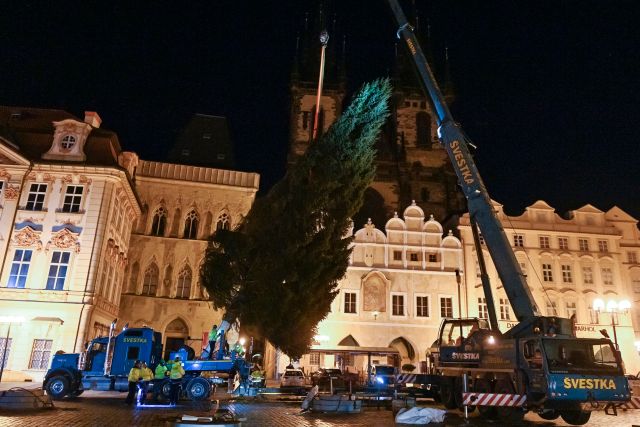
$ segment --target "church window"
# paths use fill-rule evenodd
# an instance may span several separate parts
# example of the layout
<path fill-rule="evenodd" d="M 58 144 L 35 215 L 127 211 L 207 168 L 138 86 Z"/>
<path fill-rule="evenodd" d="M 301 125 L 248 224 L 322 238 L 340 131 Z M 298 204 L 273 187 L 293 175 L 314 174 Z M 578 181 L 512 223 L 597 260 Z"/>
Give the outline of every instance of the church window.
<path fill-rule="evenodd" d="M 430 115 L 423 111 L 421 111 L 416 114 L 417 144 L 419 146 L 428 146 L 431 138 L 431 120 Z"/>
<path fill-rule="evenodd" d="M 185 220 L 185 224 L 183 236 L 186 239 L 196 239 L 197 237 L 199 218 L 196 212 L 193 210 L 190 211 Z"/>
<path fill-rule="evenodd" d="M 177 287 L 176 294 L 176 298 L 187 299 L 190 297 L 192 278 L 192 274 L 191 269 L 186 265 L 179 274 L 178 277 Z"/>
<path fill-rule="evenodd" d="M 302 125 L 304 130 L 308 129 L 309 123 L 309 112 L 307 111 L 303 111 L 302 114 Z"/>
<path fill-rule="evenodd" d="M 225 230 L 229 230 L 230 228 L 230 224 L 229 217 L 227 213 L 222 213 L 219 217 L 216 226 L 216 230 L 221 230 L 221 229 Z"/>
<path fill-rule="evenodd" d="M 423 202 L 427 202 L 429 199 L 429 192 L 427 188 L 423 187 L 422 189 L 421 187 L 421 201 Z"/>
<path fill-rule="evenodd" d="M 71 150 L 76 143 L 76 139 L 75 137 L 70 135 L 65 135 L 61 140 L 61 141 L 60 145 L 63 151 L 67 151 Z"/>
<path fill-rule="evenodd" d="M 155 236 L 163 237 L 165 232 L 167 212 L 164 207 L 159 207 L 154 214 L 152 225 L 151 234 Z"/>
<path fill-rule="evenodd" d="M 158 282 L 159 272 L 158 268 L 154 262 L 146 270 L 144 275 L 143 282 L 142 295 L 155 296 L 156 294 Z"/>
<path fill-rule="evenodd" d="M 421 101 L 420 104 L 420 108 L 422 109 L 426 109 L 426 101 Z"/>
<path fill-rule="evenodd" d="M 410 107 L 411 105 L 412 104 L 408 101 L 405 101 L 404 106 L 406 107 Z"/>

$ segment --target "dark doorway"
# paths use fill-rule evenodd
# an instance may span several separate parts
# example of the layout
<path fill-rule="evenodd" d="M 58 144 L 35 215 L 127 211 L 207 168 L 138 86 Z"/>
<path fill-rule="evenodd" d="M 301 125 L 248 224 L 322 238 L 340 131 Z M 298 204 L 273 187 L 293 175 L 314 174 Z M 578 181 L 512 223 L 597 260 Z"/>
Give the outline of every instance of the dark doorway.
<path fill-rule="evenodd" d="M 165 346 L 164 351 L 164 359 L 167 361 L 171 352 L 176 351 L 185 343 L 185 339 L 184 338 L 174 337 L 167 337 Z"/>

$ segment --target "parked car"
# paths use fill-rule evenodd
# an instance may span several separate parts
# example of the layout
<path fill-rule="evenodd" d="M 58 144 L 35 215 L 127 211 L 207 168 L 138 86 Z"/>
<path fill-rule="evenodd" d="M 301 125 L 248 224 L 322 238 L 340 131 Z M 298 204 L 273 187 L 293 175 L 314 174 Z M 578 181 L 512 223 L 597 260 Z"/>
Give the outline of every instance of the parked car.
<path fill-rule="evenodd" d="M 333 387 L 344 385 L 343 375 L 341 370 L 336 368 L 320 368 L 319 370 L 311 374 L 311 384 L 320 386 L 329 386 L 330 382 L 333 381 Z"/>
<path fill-rule="evenodd" d="M 305 387 L 305 377 L 303 372 L 299 369 L 286 369 L 284 373 L 281 378 L 280 387 Z"/>

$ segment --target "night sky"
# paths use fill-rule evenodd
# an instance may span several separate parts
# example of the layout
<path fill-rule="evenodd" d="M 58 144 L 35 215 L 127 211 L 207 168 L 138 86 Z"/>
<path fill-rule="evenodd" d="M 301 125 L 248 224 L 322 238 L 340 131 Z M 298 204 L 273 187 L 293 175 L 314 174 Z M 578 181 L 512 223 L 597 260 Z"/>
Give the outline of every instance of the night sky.
<path fill-rule="evenodd" d="M 82 118 L 85 110 L 96 110 L 104 120 L 102 126 L 117 132 L 123 147 L 151 160 L 162 160 L 182 127 L 195 112 L 229 117 L 239 169 L 260 172 L 264 191 L 284 174 L 289 124 L 289 80 L 296 39 L 306 12 L 318 9 L 313 1 L 235 1 L 133 2 L 6 2 L 0 17 L 0 104 L 64 109 Z M 640 30 L 640 7 L 633 1 L 417 1 L 423 26 L 430 22 L 434 57 L 441 60 L 447 45 L 458 99 L 451 110 L 477 146 L 476 162 L 492 197 L 505 205 L 508 214 L 517 214 L 540 198 L 562 212 L 590 203 L 605 211 L 615 204 L 640 219 L 638 163 L 640 115 Z M 341 0 L 334 7 L 339 28 L 347 32 L 347 65 L 350 92 L 366 80 L 388 75 L 392 69 L 396 26 L 384 0 Z"/>

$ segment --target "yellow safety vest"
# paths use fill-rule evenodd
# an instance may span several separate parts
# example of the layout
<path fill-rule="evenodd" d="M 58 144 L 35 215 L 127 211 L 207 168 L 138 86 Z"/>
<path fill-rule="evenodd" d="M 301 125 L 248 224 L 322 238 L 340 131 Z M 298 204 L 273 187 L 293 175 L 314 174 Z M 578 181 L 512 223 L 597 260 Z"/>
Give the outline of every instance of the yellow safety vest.
<path fill-rule="evenodd" d="M 182 378 L 185 373 L 184 369 L 182 367 L 181 363 L 178 362 L 174 362 L 171 369 L 170 378 L 173 379 L 178 379 Z"/>
<path fill-rule="evenodd" d="M 142 377 L 142 373 L 140 368 L 135 368 L 135 367 L 131 369 L 129 374 L 128 377 L 128 381 L 131 382 L 138 382 L 140 377 Z"/>
<path fill-rule="evenodd" d="M 164 379 L 166 375 L 165 374 L 167 370 L 167 367 L 161 364 L 158 364 L 155 370 L 155 379 Z"/>

